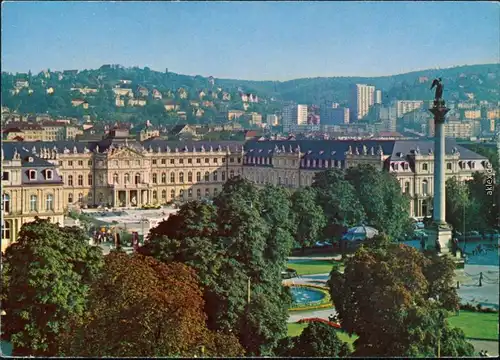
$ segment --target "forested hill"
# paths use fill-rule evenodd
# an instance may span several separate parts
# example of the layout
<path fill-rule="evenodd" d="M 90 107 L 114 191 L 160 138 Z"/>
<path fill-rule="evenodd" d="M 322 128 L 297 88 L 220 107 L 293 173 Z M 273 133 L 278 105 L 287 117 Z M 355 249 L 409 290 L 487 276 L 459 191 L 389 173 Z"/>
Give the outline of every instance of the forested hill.
<path fill-rule="evenodd" d="M 38 74 L 12 74 L 3 72 L 1 77 L 2 105 L 23 113 L 48 112 L 55 115 L 72 116 L 80 116 L 85 112 L 100 118 L 113 117 L 117 114 L 132 114 L 138 119 L 147 118 L 155 114 L 163 117 L 163 104 L 151 97 L 151 89 L 157 89 L 163 96 L 162 100 L 171 99 L 180 103 L 182 111 L 186 111 L 189 117 L 195 112 L 187 104 L 188 100 L 199 99 L 199 91 L 204 90 L 207 94 L 211 89 L 219 93 L 213 98 L 215 106 L 211 108 L 205 108 L 203 117 L 196 121 L 201 121 L 219 111 L 230 109 L 241 109 L 243 105 L 239 96 L 240 92 L 251 93 L 259 97 L 259 103 L 252 104 L 247 111 L 255 111 L 264 114 L 273 112 L 280 108 L 283 101 L 291 101 L 308 104 L 319 104 L 326 100 L 347 104 L 350 85 L 356 83 L 370 84 L 383 91 L 383 103 L 396 99 L 431 99 L 433 94 L 429 90 L 430 83 L 434 77 L 441 77 L 445 85 L 445 98 L 463 100 L 467 99 L 468 93 L 473 93 L 476 99 L 496 102 L 499 98 L 500 80 L 500 64 L 465 66 L 436 70 L 426 70 L 397 75 L 380 77 L 346 77 L 308 78 L 285 81 L 256 81 L 225 79 L 214 79 L 213 86 L 208 76 L 191 76 L 136 67 L 127 68 L 117 65 L 105 65 L 98 69 L 90 70 L 57 72 L 49 70 Z M 127 85 L 119 85 L 136 91 L 139 86 L 149 90 L 148 103 L 143 108 L 116 107 L 116 96 L 111 89 L 120 84 L 120 80 L 129 80 Z M 79 107 L 71 106 L 74 98 L 82 98 L 89 102 L 89 111 L 84 111 Z M 86 88 L 98 89 L 97 93 L 81 95 L 75 88 Z M 18 88 L 15 92 L 16 82 L 21 79 L 28 79 L 29 86 Z M 183 87 L 189 96 L 185 99 L 180 99 L 178 90 Z M 232 99 L 226 102 L 222 97 L 222 92 L 227 92 Z M 54 92 L 49 94 L 49 88 L 53 88 Z"/>
<path fill-rule="evenodd" d="M 297 79 L 283 82 L 227 80 L 222 79 L 217 82 L 226 86 L 244 86 L 279 98 L 283 100 L 309 104 L 314 103 L 318 104 L 325 100 L 330 100 L 342 103 L 348 101 L 349 86 L 354 83 L 360 83 L 372 85 L 383 91 L 384 102 L 396 99 L 423 99 L 432 98 L 432 93 L 429 92 L 430 82 L 437 77 L 441 77 L 445 85 L 445 96 L 449 99 L 467 100 L 467 93 L 474 93 L 477 99 L 491 101 L 498 101 L 500 85 L 500 64 L 477 65 L 463 66 L 445 69 L 431 69 L 390 76 L 376 77 L 330 77 Z M 428 81 L 424 81 L 427 76 Z"/>

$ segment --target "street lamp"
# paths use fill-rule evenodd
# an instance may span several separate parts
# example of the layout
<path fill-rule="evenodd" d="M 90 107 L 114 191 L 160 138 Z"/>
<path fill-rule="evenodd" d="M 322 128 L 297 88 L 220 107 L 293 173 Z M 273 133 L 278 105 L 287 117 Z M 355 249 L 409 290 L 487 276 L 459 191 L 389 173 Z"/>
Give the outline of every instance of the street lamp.
<path fill-rule="evenodd" d="M 465 229 L 466 231 L 465 226 L 465 202 L 463 205 L 463 228 L 464 244 L 463 252 L 465 255 L 466 247 L 466 238 Z"/>

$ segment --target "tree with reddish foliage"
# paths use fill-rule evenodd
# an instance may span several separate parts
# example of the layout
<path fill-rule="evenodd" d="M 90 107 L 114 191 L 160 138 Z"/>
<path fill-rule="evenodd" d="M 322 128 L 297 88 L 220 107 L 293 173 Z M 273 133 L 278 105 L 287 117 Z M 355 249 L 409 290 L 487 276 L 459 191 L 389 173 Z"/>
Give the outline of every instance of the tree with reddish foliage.
<path fill-rule="evenodd" d="M 113 252 L 105 258 L 105 265 L 100 279 L 94 283 L 91 289 L 88 311 L 83 317 L 73 318 L 71 330 L 60 340 L 61 356 L 158 357 L 165 356 L 238 356 L 244 354 L 235 336 L 218 334 L 207 329 L 202 291 L 198 283 L 198 278 L 193 269 L 180 263 L 164 264 L 150 257 L 137 254 L 130 256 L 122 252 Z"/>

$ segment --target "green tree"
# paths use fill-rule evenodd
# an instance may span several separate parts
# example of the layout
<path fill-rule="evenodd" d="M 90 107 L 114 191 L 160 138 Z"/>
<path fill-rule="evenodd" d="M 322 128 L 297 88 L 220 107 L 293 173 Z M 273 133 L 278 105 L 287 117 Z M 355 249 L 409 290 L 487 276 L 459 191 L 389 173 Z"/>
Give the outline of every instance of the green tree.
<path fill-rule="evenodd" d="M 409 217 L 409 199 L 402 192 L 398 181 L 395 176 L 385 171 L 381 171 L 370 165 L 360 165 L 346 170 L 345 178 L 356 190 L 357 197 L 364 210 L 366 217 L 366 221 L 371 225 L 387 234 L 391 238 L 399 238 L 404 234 L 408 227 Z"/>
<path fill-rule="evenodd" d="M 277 340 L 286 335 L 287 310 L 291 299 L 281 283 L 281 273 L 290 250 L 289 246 L 292 242 L 290 215 L 290 201 L 286 190 L 275 187 L 268 187 L 260 190 L 248 181 L 237 177 L 227 181 L 222 191 L 214 200 L 214 205 L 198 202 L 190 202 L 182 206 L 176 217 L 172 216 L 152 231 L 148 244 L 140 250 L 144 253 L 165 262 L 178 261 L 192 266 L 197 272 L 204 287 L 205 310 L 208 317 L 208 325 L 211 330 L 217 330 L 227 334 L 231 332 L 238 336 L 240 342 L 248 354 L 257 355 L 270 354 Z M 250 283 L 250 303 L 247 290 Z"/>
<path fill-rule="evenodd" d="M 305 248 L 314 244 L 322 233 L 323 229 L 326 225 L 326 218 L 320 205 L 317 204 L 317 199 L 318 195 L 315 189 L 316 188 L 308 187 L 298 189 L 292 196 L 293 210 L 294 219 L 297 229 L 295 233 L 295 242 L 302 248 L 302 252 L 304 252 Z"/>
<path fill-rule="evenodd" d="M 281 342 L 281 347 L 279 355 L 283 357 L 305 357 L 309 358 L 314 357 L 331 357 L 336 358 L 349 356 L 352 351 L 350 345 L 339 339 L 336 329 L 326 324 L 319 322 L 312 322 L 306 327 L 300 335 L 289 340 L 287 339 Z"/>
<path fill-rule="evenodd" d="M 344 179 L 344 172 L 339 169 L 329 169 L 329 170 L 315 174 L 312 188 L 317 191 L 318 199 L 318 203 L 322 208 L 327 220 L 327 225 L 323 237 L 328 238 L 337 237 L 341 235 L 346 228 L 357 225 L 364 221 L 366 216 L 362 206 L 356 194 L 356 190 L 349 182 Z"/>
<path fill-rule="evenodd" d="M 24 224 L 21 229 L 18 241 L 7 248 L 3 265 L 2 274 L 4 281 L 2 307 L 6 313 L 2 330 L 8 341 L 12 342 L 14 355 L 54 356 L 57 351 L 57 337 L 67 330 L 67 320 L 70 315 L 80 315 L 85 312 L 90 284 L 98 275 L 103 263 L 101 249 L 88 245 L 88 239 L 83 230 L 75 227 L 60 227 L 47 220 L 37 219 L 33 222 Z"/>
<path fill-rule="evenodd" d="M 494 191 L 488 192 L 488 188 L 494 188 L 493 179 L 484 173 L 475 172 L 472 177 L 473 178 L 465 183 L 469 191 L 470 196 L 470 200 L 466 215 L 470 222 L 468 228 L 479 230 L 484 230 L 494 225 L 496 222 L 497 211 L 494 205 L 495 201 Z"/>
<path fill-rule="evenodd" d="M 452 260 L 444 257 L 427 258 L 415 249 L 404 245 L 388 244 L 384 247 L 376 249 L 362 246 L 353 257 L 347 260 L 344 275 L 334 269 L 330 275 L 329 285 L 332 299 L 338 312 L 342 327 L 350 334 L 355 334 L 359 336 L 355 343 L 355 356 L 427 356 L 430 348 L 436 350 L 437 338 L 429 338 L 429 334 L 434 334 L 444 325 L 436 322 L 436 311 L 453 310 L 458 309 L 458 297 L 452 283 L 454 264 Z M 454 356 L 454 353 L 446 353 L 444 349 L 468 348 L 463 337 L 454 337 L 455 341 L 461 340 L 461 346 L 443 344 L 442 356 Z"/>
<path fill-rule="evenodd" d="M 456 177 L 452 177 L 446 181 L 446 220 L 455 230 L 462 231 L 464 224 L 464 212 L 469 206 L 469 191 L 466 185 L 460 182 Z"/>

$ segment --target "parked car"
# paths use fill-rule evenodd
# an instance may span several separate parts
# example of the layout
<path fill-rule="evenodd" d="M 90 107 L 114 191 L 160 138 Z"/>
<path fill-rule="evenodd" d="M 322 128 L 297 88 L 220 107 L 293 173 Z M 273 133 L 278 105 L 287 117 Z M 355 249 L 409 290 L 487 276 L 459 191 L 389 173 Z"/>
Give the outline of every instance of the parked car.
<path fill-rule="evenodd" d="M 484 239 L 478 231 L 470 231 L 465 233 L 465 236 L 462 234 L 458 232 L 456 233 L 457 235 L 457 239 L 460 241 L 480 241 Z"/>
<path fill-rule="evenodd" d="M 491 230 L 487 230 L 483 231 L 481 235 L 482 235 L 483 239 L 488 240 L 498 240 L 500 237 L 500 233 L 498 230 L 494 229 L 489 229 Z"/>

